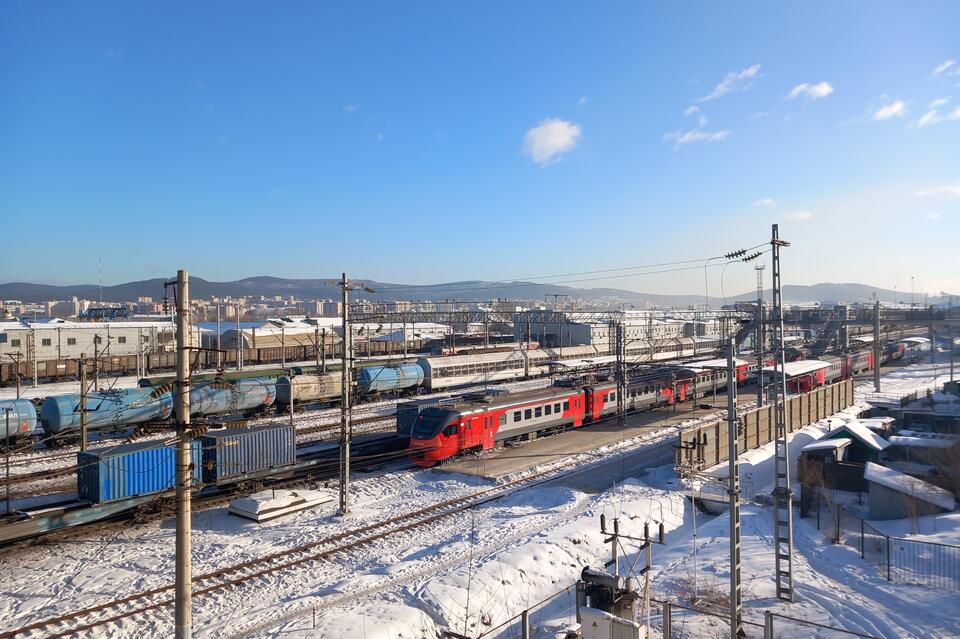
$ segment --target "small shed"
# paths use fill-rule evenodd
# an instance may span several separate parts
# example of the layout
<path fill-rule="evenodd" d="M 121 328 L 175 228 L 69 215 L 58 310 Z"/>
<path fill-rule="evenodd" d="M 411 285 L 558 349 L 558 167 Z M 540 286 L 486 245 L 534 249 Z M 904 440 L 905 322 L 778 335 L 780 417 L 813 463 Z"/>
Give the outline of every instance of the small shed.
<path fill-rule="evenodd" d="M 868 484 L 869 500 L 869 517 L 876 520 L 908 518 L 953 511 L 956 507 L 956 499 L 952 493 L 922 480 L 878 464 L 869 462 L 865 465 L 864 478 Z"/>
<path fill-rule="evenodd" d="M 854 440 L 847 437 L 837 437 L 839 438 L 817 440 L 805 446 L 801 449 L 801 453 L 809 460 L 830 463 L 839 461 L 843 459 L 844 451 Z"/>
<path fill-rule="evenodd" d="M 819 441 L 834 439 L 850 439 L 851 443 L 844 448 L 842 460 L 855 463 L 878 462 L 883 451 L 890 446 L 889 442 L 854 419 L 832 430 L 822 437 Z"/>

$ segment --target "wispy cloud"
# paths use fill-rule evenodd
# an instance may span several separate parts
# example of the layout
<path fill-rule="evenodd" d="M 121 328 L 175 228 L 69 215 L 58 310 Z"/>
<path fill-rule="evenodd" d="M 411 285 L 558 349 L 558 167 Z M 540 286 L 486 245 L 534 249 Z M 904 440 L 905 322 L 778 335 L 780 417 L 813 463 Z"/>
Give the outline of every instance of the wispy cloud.
<path fill-rule="evenodd" d="M 902 117 L 907 111 L 906 103 L 900 99 L 895 101 L 877 109 L 873 114 L 872 118 L 876 121 L 882 121 L 897 117 Z"/>
<path fill-rule="evenodd" d="M 701 142 L 712 142 L 721 141 L 727 139 L 732 131 L 725 130 L 712 132 L 698 129 L 683 131 L 679 130 L 665 134 L 665 139 L 675 141 L 675 149 L 687 144 Z"/>
<path fill-rule="evenodd" d="M 810 100 L 820 99 L 826 97 L 835 91 L 833 87 L 829 82 L 823 81 L 815 84 L 802 83 L 794 87 L 788 94 L 788 99 L 795 99 L 802 96 Z"/>
<path fill-rule="evenodd" d="M 352 113 L 356 112 L 359 108 L 357 105 L 353 104 L 346 104 L 343 108 L 344 112 L 348 113 Z"/>
<path fill-rule="evenodd" d="M 557 160 L 564 154 L 574 149 L 582 133 L 581 125 L 557 118 L 550 118 L 542 121 L 536 126 L 528 130 L 525 136 L 523 144 L 523 151 L 532 158 L 535 163 L 542 165 L 547 165 Z"/>
<path fill-rule="evenodd" d="M 752 206 L 758 206 L 771 207 L 776 206 L 777 203 L 775 199 L 770 197 L 766 197 L 768 198 L 763 198 L 752 202 Z"/>
<path fill-rule="evenodd" d="M 589 100 L 587 96 L 581 96 L 578 101 L 578 107 L 582 108 L 588 104 Z"/>
<path fill-rule="evenodd" d="M 812 219 L 813 215 L 810 211 L 806 210 L 800 210 L 792 212 L 783 215 L 782 219 L 790 221 L 804 221 Z"/>
<path fill-rule="evenodd" d="M 937 76 L 942 74 L 947 71 L 956 64 L 956 60 L 952 59 L 948 59 L 939 65 L 933 70 L 932 75 Z"/>
<path fill-rule="evenodd" d="M 735 90 L 745 90 L 749 88 L 752 80 L 758 77 L 761 66 L 759 63 L 737 72 L 731 72 L 726 75 L 723 80 L 715 87 L 711 93 L 698 99 L 698 102 L 706 102 L 723 96 Z"/>
<path fill-rule="evenodd" d="M 915 194 L 918 197 L 928 197 L 941 195 L 952 196 L 960 196 L 960 180 L 959 180 L 951 184 L 942 185 L 916 191 Z"/>
<path fill-rule="evenodd" d="M 938 107 L 946 103 L 946 98 L 935 100 L 931 103 L 930 108 L 925 114 L 915 121 L 911 123 L 912 126 L 923 127 L 948 121 L 955 120 L 960 120 L 960 107 L 957 107 L 945 116 L 941 116 Z"/>
<path fill-rule="evenodd" d="M 684 110 L 684 115 L 689 117 L 690 116 L 696 115 L 699 128 L 704 128 L 708 123 L 706 116 L 702 113 L 701 109 L 695 105 L 693 105 Z"/>

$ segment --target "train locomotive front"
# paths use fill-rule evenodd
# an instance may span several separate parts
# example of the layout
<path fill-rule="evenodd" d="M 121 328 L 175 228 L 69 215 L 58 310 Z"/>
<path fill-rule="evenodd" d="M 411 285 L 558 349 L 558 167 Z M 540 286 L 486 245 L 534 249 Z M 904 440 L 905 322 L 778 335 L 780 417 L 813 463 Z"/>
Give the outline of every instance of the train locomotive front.
<path fill-rule="evenodd" d="M 458 440 L 462 416 L 458 411 L 440 407 L 428 407 L 421 412 L 414 423 L 411 433 L 410 446 L 410 456 L 414 464 L 423 467 L 431 467 L 444 460 L 457 455 L 460 451 L 460 444 Z"/>

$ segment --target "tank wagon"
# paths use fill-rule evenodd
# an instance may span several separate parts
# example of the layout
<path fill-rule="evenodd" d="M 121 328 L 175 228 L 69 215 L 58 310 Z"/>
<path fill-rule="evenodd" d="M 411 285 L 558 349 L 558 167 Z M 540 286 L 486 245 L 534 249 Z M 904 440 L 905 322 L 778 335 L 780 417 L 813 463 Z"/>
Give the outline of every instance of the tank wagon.
<path fill-rule="evenodd" d="M 252 413 L 272 405 L 276 398 L 276 384 L 266 379 L 255 378 L 251 379 L 243 379 L 231 382 L 214 382 L 190 387 L 190 407 L 191 415 L 204 416 L 231 413 Z M 172 396 L 172 391 L 168 391 L 163 394 Z"/>
<path fill-rule="evenodd" d="M 277 379 L 276 386 L 276 398 L 275 405 L 280 409 L 288 407 L 292 398 L 295 403 L 312 402 L 325 402 L 337 400 L 341 396 L 342 384 L 341 372 L 334 373 L 312 374 L 297 374 L 293 376 L 282 376 Z"/>
<path fill-rule="evenodd" d="M 17 441 L 34 436 L 37 429 L 37 415 L 35 406 L 31 401 L 24 399 L 17 399 L 13 400 L 0 400 L 0 430 L 3 434 L 0 438 L 0 447 L 6 447 L 8 439 L 11 445 Z"/>
<path fill-rule="evenodd" d="M 359 391 L 363 394 L 373 394 L 402 391 L 416 388 L 422 385 L 425 378 L 424 370 L 419 364 L 405 364 L 365 367 L 361 369 L 358 375 L 357 384 Z"/>
<path fill-rule="evenodd" d="M 119 429 L 126 426 L 165 419 L 170 416 L 173 406 L 172 394 L 168 393 L 156 395 L 148 389 L 133 388 L 129 389 L 90 392 L 85 403 L 87 426 L 91 430 Z M 41 407 L 40 420 L 45 435 L 55 439 L 78 436 L 82 423 L 81 394 L 46 397 Z"/>

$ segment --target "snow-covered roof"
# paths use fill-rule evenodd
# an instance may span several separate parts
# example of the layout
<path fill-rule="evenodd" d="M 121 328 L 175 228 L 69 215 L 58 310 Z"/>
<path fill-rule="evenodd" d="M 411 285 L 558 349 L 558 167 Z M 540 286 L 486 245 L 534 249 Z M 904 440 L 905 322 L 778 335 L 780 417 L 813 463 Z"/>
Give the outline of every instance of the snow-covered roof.
<path fill-rule="evenodd" d="M 890 442 L 876 434 L 856 420 L 851 420 L 841 426 L 830 431 L 824 438 L 832 437 L 844 430 L 848 433 L 874 450 L 881 451 L 890 446 Z"/>
<path fill-rule="evenodd" d="M 786 363 L 783 369 L 788 379 L 799 376 L 809 374 L 826 368 L 831 364 L 818 360 L 800 360 Z M 775 371 L 774 367 L 764 367 L 763 371 L 772 373 Z"/>
<path fill-rule="evenodd" d="M 824 439 L 818 440 L 804 446 L 801 450 L 803 452 L 819 450 L 840 449 L 850 444 L 853 440 L 850 438 L 842 438 L 828 439 Z"/>
<path fill-rule="evenodd" d="M 952 438 L 932 438 L 900 435 L 898 436 L 890 436 L 888 440 L 891 445 L 896 445 L 908 447 L 933 448 L 947 449 L 957 444 L 958 439 Z"/>
<path fill-rule="evenodd" d="M 860 423 L 871 430 L 878 430 L 884 428 L 896 420 L 891 417 L 878 417 L 876 418 L 863 418 L 859 420 Z"/>
<path fill-rule="evenodd" d="M 860 335 L 855 337 L 851 337 L 849 341 L 853 342 L 864 343 L 871 343 L 874 341 L 874 337 L 870 335 Z"/>
<path fill-rule="evenodd" d="M 875 483 L 890 489 L 922 500 L 935 505 L 947 511 L 952 511 L 956 506 L 956 501 L 954 496 L 951 492 L 928 483 L 922 480 L 886 467 L 868 461 L 865 467 L 864 477 L 866 481 Z"/>
<path fill-rule="evenodd" d="M 900 340 L 901 344 L 903 342 L 915 344 L 925 344 L 929 343 L 929 339 L 921 337 L 908 337 Z"/>
<path fill-rule="evenodd" d="M 719 368 L 726 369 L 728 365 L 727 358 L 718 358 L 709 360 L 693 362 L 690 363 L 689 368 L 706 368 L 715 369 Z M 734 358 L 734 365 L 738 367 L 749 363 L 746 360 Z"/>

